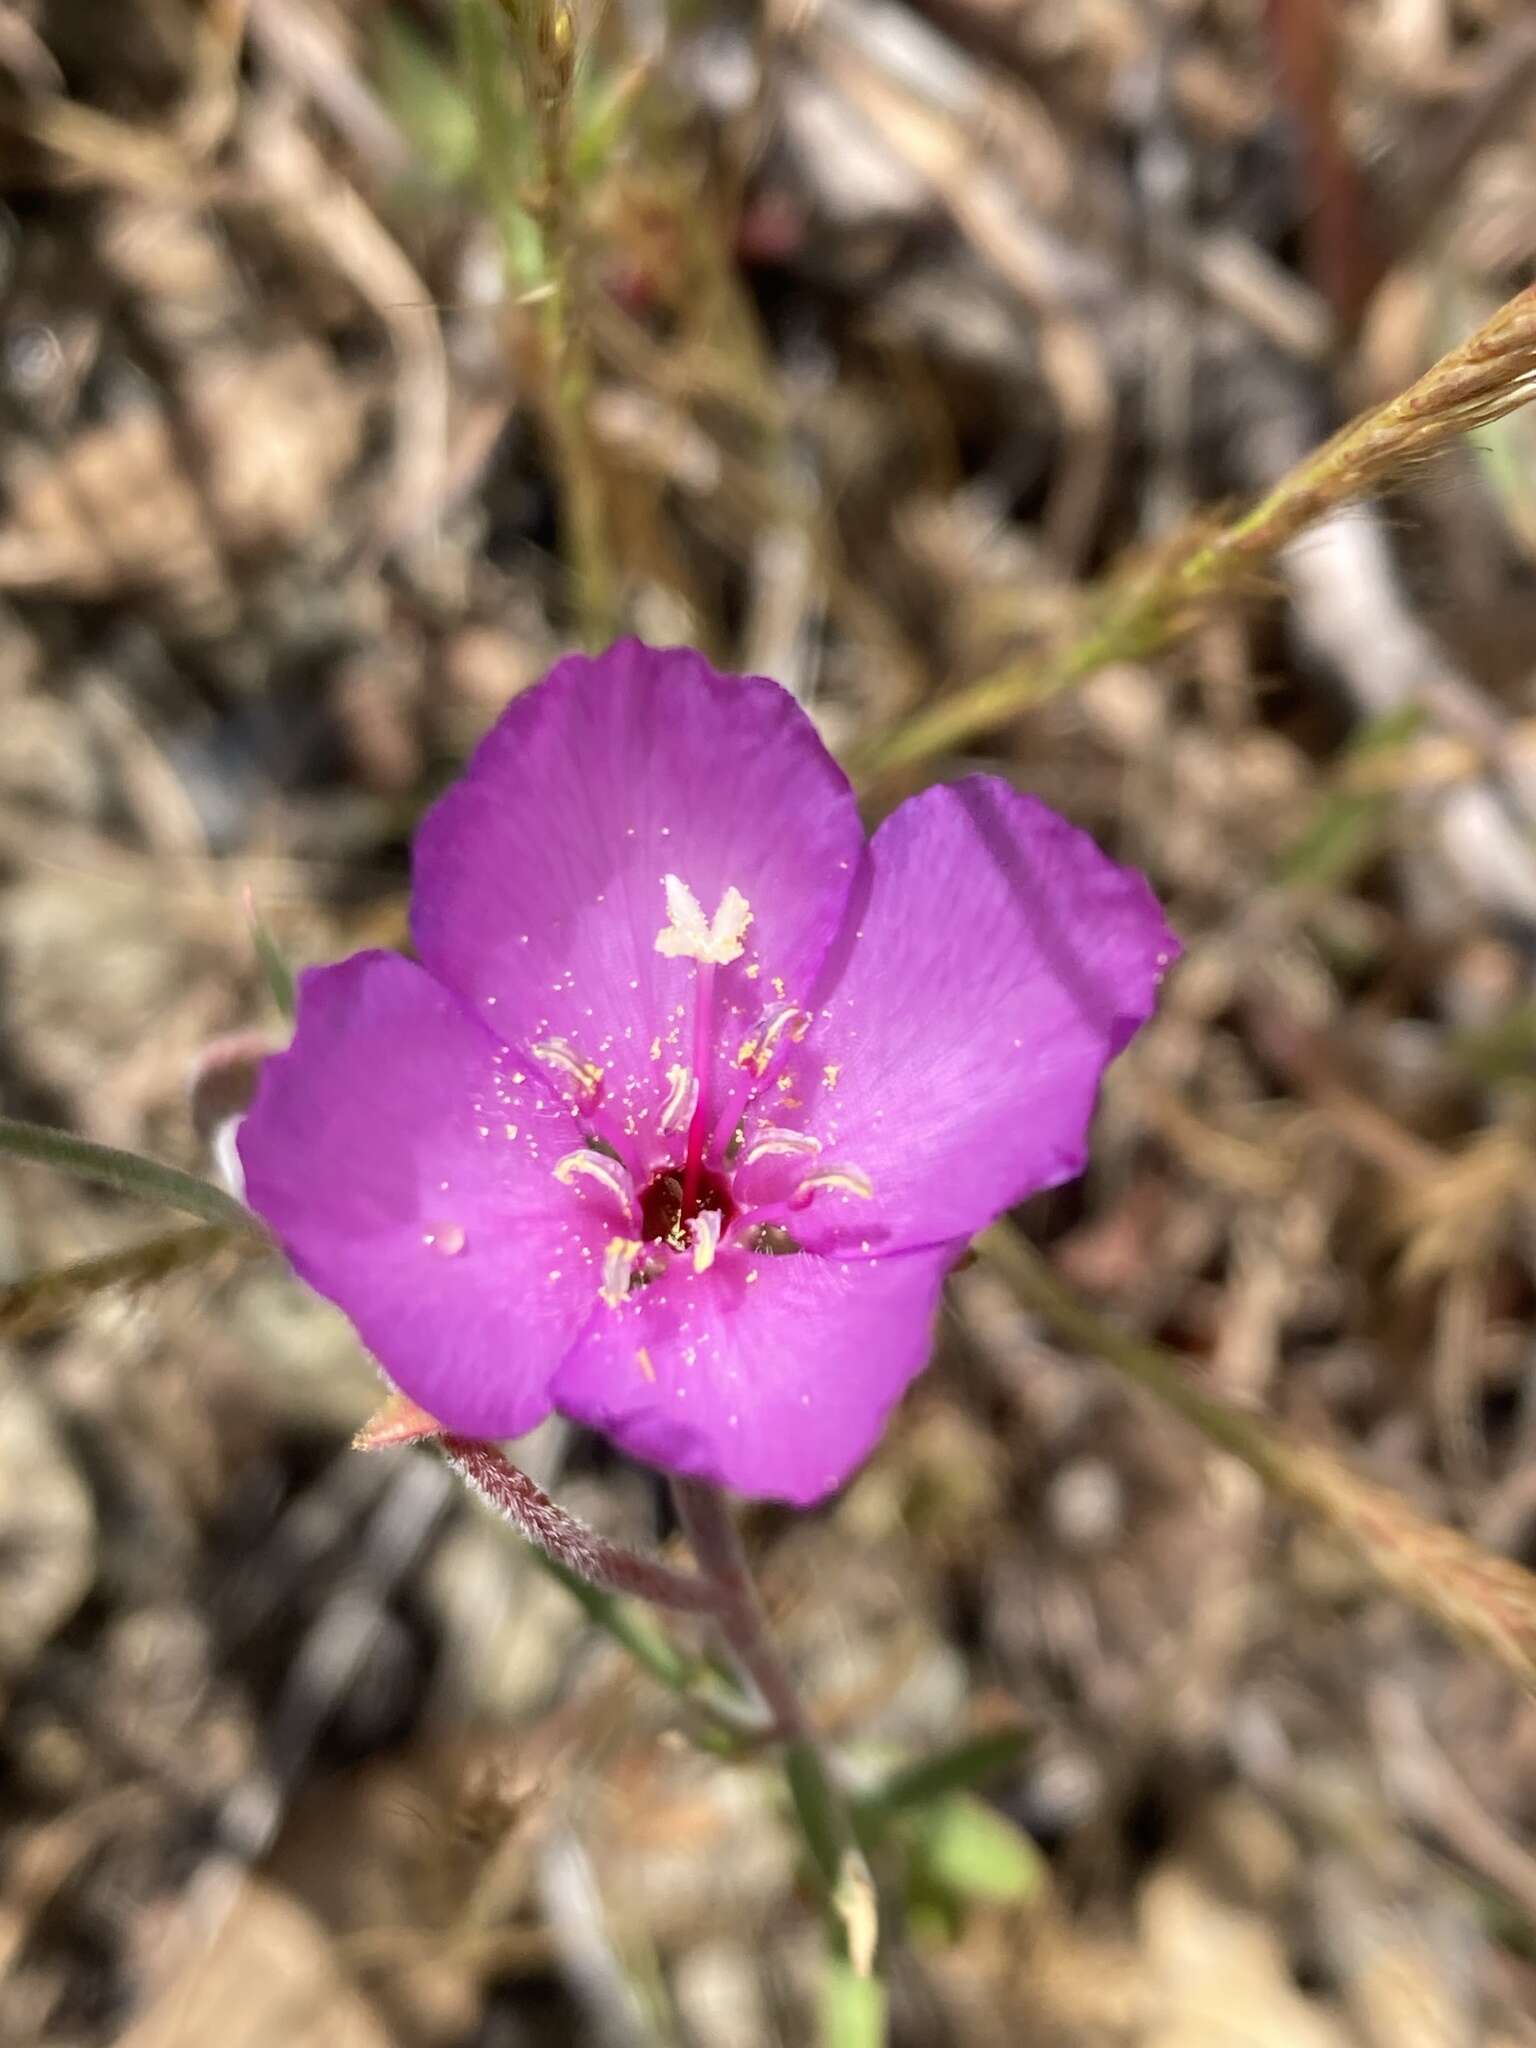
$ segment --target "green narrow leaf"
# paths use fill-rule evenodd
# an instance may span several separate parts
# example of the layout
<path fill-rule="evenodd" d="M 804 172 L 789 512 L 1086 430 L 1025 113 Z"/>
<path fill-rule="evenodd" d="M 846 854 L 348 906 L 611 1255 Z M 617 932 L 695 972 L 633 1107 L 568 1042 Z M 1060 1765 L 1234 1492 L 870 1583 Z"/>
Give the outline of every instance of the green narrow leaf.
<path fill-rule="evenodd" d="M 834 1894 L 841 1878 L 845 1843 L 836 1796 L 827 1781 L 823 1761 L 813 1743 L 791 1743 L 785 1750 L 784 1768 L 799 1824 L 817 1871 L 829 1897 Z"/>
<path fill-rule="evenodd" d="M 473 172 L 477 153 L 476 117 L 457 79 L 437 58 L 424 38 L 403 20 L 399 10 L 391 9 L 381 15 L 375 41 L 382 97 L 432 176 L 446 186 L 458 185 Z"/>
<path fill-rule="evenodd" d="M 887 2000 L 885 1990 L 878 1977 L 858 1974 L 845 1956 L 832 1952 L 825 1959 L 821 1984 L 819 2031 L 820 2048 L 883 2048 L 887 2038 Z"/>
<path fill-rule="evenodd" d="M 512 93 L 513 67 L 503 19 L 491 0 L 457 0 L 454 17 L 460 74 L 474 122 L 477 172 L 498 229 L 508 282 L 515 292 L 525 293 L 545 285 L 548 271 L 540 228 L 523 203 L 524 189 L 531 175 L 532 157 L 524 114 Z"/>
<path fill-rule="evenodd" d="M 855 1804 L 859 1819 L 879 1826 L 895 1815 L 916 1808 L 954 1792 L 968 1790 L 1011 1769 L 1032 1741 L 1029 1730 L 1016 1727 L 985 1732 L 893 1770 L 880 1784 L 863 1794 Z"/>
<path fill-rule="evenodd" d="M 291 1023 L 294 1019 L 296 1006 L 294 977 L 287 959 L 257 908 L 253 890 L 245 890 L 245 905 L 259 962 L 273 1003 L 285 1020 Z"/>
<path fill-rule="evenodd" d="M 531 1543 L 525 1549 L 534 1562 L 572 1595 L 593 1623 L 665 1689 L 701 1715 L 700 1745 L 722 1755 L 737 1755 L 756 1747 L 763 1738 L 763 1727 L 756 1716 L 725 1693 L 701 1663 L 683 1654 L 646 1608 L 584 1580 Z"/>
<path fill-rule="evenodd" d="M 1015 1904 L 1039 1894 L 1045 1882 L 1043 1856 L 1033 1841 L 1003 1815 L 970 1794 L 954 1793 L 927 1808 L 917 1823 L 916 1852 L 927 1881 L 961 1900 L 995 1904 Z"/>
<path fill-rule="evenodd" d="M 51 1167 L 79 1178 L 189 1213 L 205 1221 L 239 1227 L 242 1231 L 266 1235 L 256 1217 L 222 1189 L 193 1175 L 135 1153 L 95 1143 L 58 1129 L 0 1116 L 0 1153 Z"/>
<path fill-rule="evenodd" d="M 1390 793 L 1359 794 L 1338 788 L 1324 791 L 1308 825 L 1277 864 L 1276 878 L 1281 884 L 1336 888 L 1353 878 L 1378 852 L 1396 808 L 1396 798 Z M 1425 717 L 1419 705 L 1405 705 L 1369 722 L 1344 751 L 1341 766 L 1398 751 L 1421 731 Z"/>

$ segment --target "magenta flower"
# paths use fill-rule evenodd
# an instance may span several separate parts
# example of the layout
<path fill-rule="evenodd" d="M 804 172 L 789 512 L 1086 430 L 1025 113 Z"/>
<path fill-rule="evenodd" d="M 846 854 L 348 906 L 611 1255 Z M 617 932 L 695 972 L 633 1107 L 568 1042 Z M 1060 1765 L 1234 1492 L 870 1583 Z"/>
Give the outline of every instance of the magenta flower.
<path fill-rule="evenodd" d="M 770 681 L 719 676 L 696 653 L 623 643 L 597 659 L 570 657 L 511 705 L 421 828 L 416 845 L 412 932 L 421 963 L 375 951 L 303 975 L 294 1045 L 268 1062 L 238 1142 L 250 1197 L 306 1281 L 345 1310 L 391 1380 L 455 1434 L 517 1436 L 554 1409 L 602 1431 L 640 1460 L 755 1495 L 808 1504 L 839 1484 L 872 1447 L 890 1407 L 925 1363 L 943 1279 L 973 1233 L 1015 1202 L 1080 1172 L 1100 1073 L 1146 1018 L 1176 944 L 1147 885 L 1038 801 L 986 776 L 908 800 L 867 843 L 850 787 L 792 697 Z"/>

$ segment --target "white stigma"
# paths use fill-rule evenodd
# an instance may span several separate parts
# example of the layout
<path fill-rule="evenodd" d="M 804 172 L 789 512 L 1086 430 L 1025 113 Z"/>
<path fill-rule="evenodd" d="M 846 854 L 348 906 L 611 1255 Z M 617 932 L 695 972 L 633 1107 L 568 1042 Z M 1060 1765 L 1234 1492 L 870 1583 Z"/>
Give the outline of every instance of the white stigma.
<path fill-rule="evenodd" d="M 668 958 L 691 958 L 706 965 L 727 965 L 744 952 L 744 936 L 753 916 L 747 900 L 734 886 L 728 887 L 710 920 L 691 889 L 674 873 L 663 876 L 668 921 L 655 937 L 655 950 Z"/>

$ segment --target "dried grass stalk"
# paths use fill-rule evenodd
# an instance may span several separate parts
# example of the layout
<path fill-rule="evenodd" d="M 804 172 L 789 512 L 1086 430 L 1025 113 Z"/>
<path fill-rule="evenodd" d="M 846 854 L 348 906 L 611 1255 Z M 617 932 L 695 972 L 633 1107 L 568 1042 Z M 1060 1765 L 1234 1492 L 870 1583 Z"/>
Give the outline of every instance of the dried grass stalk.
<path fill-rule="evenodd" d="M 1251 509 L 1223 527 L 1196 523 L 1156 556 L 1113 573 L 1088 600 L 1084 629 L 1053 655 L 1016 662 L 948 696 L 877 742 L 854 766 L 866 779 L 909 767 L 948 751 L 1060 692 L 1110 662 L 1147 657 L 1186 633 L 1212 600 L 1247 595 L 1261 587 L 1262 572 L 1286 544 L 1329 514 L 1402 481 L 1457 437 L 1499 419 L 1536 396 L 1536 285 L 1517 295 L 1398 397 L 1359 416 L 1299 464 Z"/>
<path fill-rule="evenodd" d="M 160 1282 L 202 1265 L 223 1253 L 244 1258 L 276 1251 L 275 1244 L 251 1231 L 211 1223 L 168 1232 L 129 1247 L 23 1276 L 0 1290 L 0 1339 L 14 1341 L 55 1328 L 78 1314 L 92 1297 L 112 1289 L 133 1290 Z"/>
<path fill-rule="evenodd" d="M 1005 1222 L 984 1234 L 977 1246 L 1018 1297 L 1064 1341 L 1108 1364 L 1187 1420 L 1209 1441 L 1246 1463 L 1270 1489 L 1356 1555 L 1374 1579 L 1406 1600 L 1439 1626 L 1493 1658 L 1529 1692 L 1536 1696 L 1536 1576 L 1513 1561 L 1489 1552 L 1463 1533 L 1425 1518 L 1396 1493 L 1358 1475 L 1343 1461 L 1202 1383 L 1177 1353 L 1116 1326 L 1084 1303 L 1050 1269 L 1014 1228 Z"/>

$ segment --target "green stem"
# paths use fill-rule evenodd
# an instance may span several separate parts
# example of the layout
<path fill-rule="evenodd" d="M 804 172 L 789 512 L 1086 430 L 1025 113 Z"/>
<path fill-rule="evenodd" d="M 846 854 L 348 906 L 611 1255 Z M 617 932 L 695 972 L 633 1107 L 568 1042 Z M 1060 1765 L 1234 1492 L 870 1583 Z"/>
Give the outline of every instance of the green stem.
<path fill-rule="evenodd" d="M 128 1151 L 98 1144 L 58 1129 L 0 1116 L 0 1154 L 56 1168 L 71 1175 L 152 1202 L 166 1205 L 209 1222 L 264 1236 L 263 1226 L 252 1213 L 219 1187 L 180 1170 Z"/>
<path fill-rule="evenodd" d="M 529 1551 L 539 1567 L 571 1594 L 592 1622 L 653 1679 L 702 1721 L 710 1739 L 705 1745 L 737 1756 L 758 1747 L 770 1734 L 769 1725 L 762 1716 L 726 1697 L 700 1662 L 685 1655 L 645 1609 L 587 1581 L 534 1544 Z"/>
<path fill-rule="evenodd" d="M 719 1590 L 715 1620 L 730 1651 L 765 1703 L 776 1735 L 785 1745 L 784 1768 L 793 1806 L 824 1900 L 835 1945 L 858 1977 L 872 1973 L 878 1931 L 876 1890 L 854 1830 L 852 1815 L 773 1640 L 732 1512 L 718 1490 L 693 1480 L 673 1480 L 674 1499 L 701 1572 Z"/>

